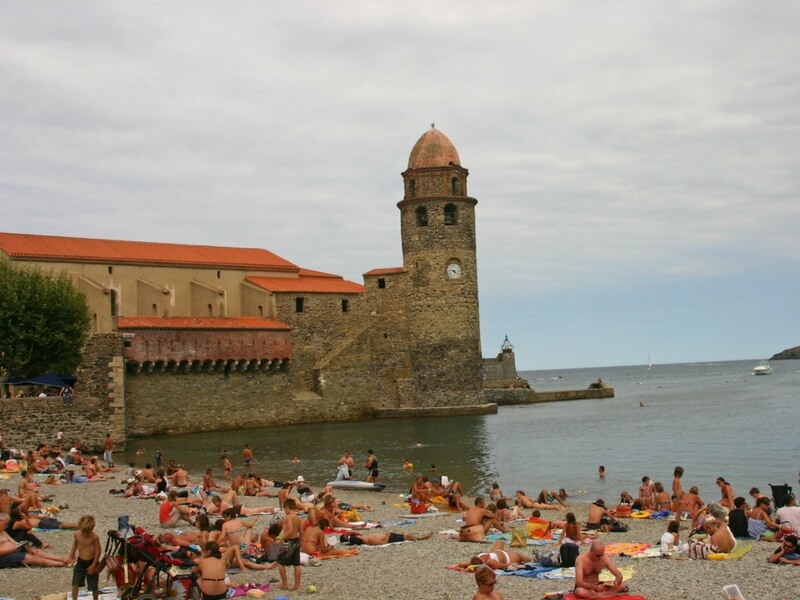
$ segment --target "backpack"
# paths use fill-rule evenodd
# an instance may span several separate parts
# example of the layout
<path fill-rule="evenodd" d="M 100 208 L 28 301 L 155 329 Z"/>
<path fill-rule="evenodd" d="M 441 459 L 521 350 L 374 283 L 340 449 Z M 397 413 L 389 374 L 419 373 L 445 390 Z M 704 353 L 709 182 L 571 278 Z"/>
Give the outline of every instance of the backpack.
<path fill-rule="evenodd" d="M 574 567 L 576 560 L 579 555 L 579 548 L 576 544 L 568 543 L 563 543 L 560 547 L 559 552 L 559 556 L 561 567 L 566 568 Z"/>

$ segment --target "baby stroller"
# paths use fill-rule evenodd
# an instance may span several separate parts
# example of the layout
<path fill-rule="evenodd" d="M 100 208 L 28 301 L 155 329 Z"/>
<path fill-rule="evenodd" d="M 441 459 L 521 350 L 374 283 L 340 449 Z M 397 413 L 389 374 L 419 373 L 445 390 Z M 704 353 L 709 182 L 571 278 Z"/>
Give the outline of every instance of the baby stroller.
<path fill-rule="evenodd" d="M 162 554 L 158 544 L 142 527 L 133 527 L 122 532 L 109 529 L 105 551 L 106 563 L 110 574 L 114 576 L 122 600 L 151 600 L 161 598 L 183 598 L 195 600 L 202 598 L 195 573 L 185 570 L 195 565 L 192 561 L 176 559 Z"/>

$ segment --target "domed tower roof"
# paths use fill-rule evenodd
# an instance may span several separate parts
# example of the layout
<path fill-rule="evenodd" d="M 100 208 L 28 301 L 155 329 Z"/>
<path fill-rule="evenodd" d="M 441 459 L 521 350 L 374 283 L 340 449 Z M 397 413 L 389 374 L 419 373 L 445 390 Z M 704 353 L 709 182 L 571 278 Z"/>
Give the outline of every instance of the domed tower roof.
<path fill-rule="evenodd" d="M 412 169 L 438 167 L 446 167 L 452 165 L 460 165 L 460 158 L 452 142 L 442 133 L 432 125 L 431 129 L 425 132 L 419 139 L 414 146 L 410 154 L 408 164 L 408 169 Z"/>

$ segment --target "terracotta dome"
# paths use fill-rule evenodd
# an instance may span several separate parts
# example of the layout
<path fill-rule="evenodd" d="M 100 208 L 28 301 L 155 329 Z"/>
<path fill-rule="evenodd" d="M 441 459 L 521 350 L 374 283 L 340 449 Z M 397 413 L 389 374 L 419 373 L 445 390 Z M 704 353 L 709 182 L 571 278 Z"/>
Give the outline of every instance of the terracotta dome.
<path fill-rule="evenodd" d="M 451 164 L 460 165 L 460 159 L 454 146 L 450 140 L 444 134 L 432 127 L 421 136 L 413 148 L 410 154 L 408 164 L 409 169 L 437 167 L 446 167 Z"/>

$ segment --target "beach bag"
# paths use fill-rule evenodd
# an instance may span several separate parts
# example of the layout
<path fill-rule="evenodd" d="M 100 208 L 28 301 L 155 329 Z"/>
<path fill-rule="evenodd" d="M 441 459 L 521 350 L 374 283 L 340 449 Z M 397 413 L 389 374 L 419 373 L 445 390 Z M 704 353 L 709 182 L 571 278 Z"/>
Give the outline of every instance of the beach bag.
<path fill-rule="evenodd" d="M 427 507 L 425 502 L 416 498 L 412 498 L 409 502 L 410 504 L 411 514 L 425 514 L 427 511 Z"/>
<path fill-rule="evenodd" d="M 619 504 L 616 508 L 614 512 L 615 516 L 620 517 L 630 517 L 632 513 L 632 509 L 630 505 Z"/>
<path fill-rule="evenodd" d="M 610 532 L 626 532 L 629 530 L 628 526 L 623 524 L 616 521 L 614 521 L 611 525 Z"/>
<path fill-rule="evenodd" d="M 563 543 L 560 547 L 559 552 L 559 556 L 561 567 L 566 568 L 574 567 L 576 560 L 579 555 L 579 548 L 576 544 L 568 543 Z"/>
<path fill-rule="evenodd" d="M 550 538 L 549 529 L 549 522 L 545 520 L 534 517 L 530 517 L 526 524 L 527 537 L 536 539 Z"/>
<path fill-rule="evenodd" d="M 520 528 L 513 528 L 511 531 L 511 537 L 510 546 L 516 548 L 523 548 L 527 547 L 526 531 Z"/>

